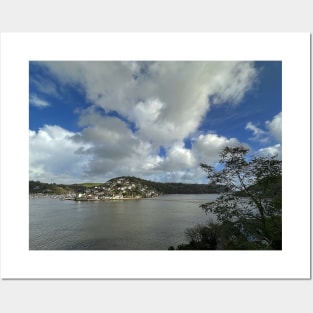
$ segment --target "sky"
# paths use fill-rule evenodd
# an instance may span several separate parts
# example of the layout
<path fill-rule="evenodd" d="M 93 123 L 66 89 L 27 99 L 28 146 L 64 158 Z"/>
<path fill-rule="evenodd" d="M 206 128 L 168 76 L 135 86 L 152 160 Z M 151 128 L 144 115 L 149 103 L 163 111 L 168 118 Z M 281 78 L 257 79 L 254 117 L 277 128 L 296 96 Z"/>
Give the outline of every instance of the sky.
<path fill-rule="evenodd" d="M 105 182 L 113 177 L 132 176 L 162 182 L 207 183 L 206 176 L 198 164 L 202 163 L 217 166 L 221 149 L 226 146 L 243 145 L 247 147 L 252 155 L 276 156 L 281 160 L 282 137 L 282 62 L 278 61 L 224 61 L 31 61 L 29 65 L 29 179 L 43 182 L 68 184 L 87 182 Z"/>

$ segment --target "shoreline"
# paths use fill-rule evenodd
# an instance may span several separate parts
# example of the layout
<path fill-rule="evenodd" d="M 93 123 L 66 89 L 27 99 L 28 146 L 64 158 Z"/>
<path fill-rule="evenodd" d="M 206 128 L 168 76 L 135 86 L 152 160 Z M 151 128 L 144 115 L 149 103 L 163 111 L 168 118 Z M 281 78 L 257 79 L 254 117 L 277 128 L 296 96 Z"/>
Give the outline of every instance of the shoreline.
<path fill-rule="evenodd" d="M 151 199 L 158 198 L 158 196 L 156 197 L 133 197 L 113 198 L 99 199 L 89 198 L 91 199 L 83 198 L 79 198 L 71 196 L 57 195 L 37 194 L 29 194 L 29 199 L 44 199 L 42 198 L 51 199 L 58 199 L 64 201 L 86 202 L 92 202 L 107 201 L 111 201 L 130 200 Z"/>

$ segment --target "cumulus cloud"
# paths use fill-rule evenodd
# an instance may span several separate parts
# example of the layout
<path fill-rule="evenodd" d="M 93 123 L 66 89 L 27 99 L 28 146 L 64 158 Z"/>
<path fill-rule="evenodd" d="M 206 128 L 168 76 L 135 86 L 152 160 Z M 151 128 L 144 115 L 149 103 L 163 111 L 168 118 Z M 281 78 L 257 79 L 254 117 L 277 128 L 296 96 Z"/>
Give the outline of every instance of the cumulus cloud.
<path fill-rule="evenodd" d="M 183 142 L 178 142 L 168 149 L 166 157 L 162 158 L 156 167 L 160 172 L 165 174 L 161 177 L 165 181 L 182 181 L 191 183 L 192 182 L 206 182 L 206 174 L 200 169 L 199 164 L 204 163 L 212 165 L 216 165 L 220 158 L 219 155 L 220 151 L 226 146 L 235 146 L 241 144 L 236 138 L 228 138 L 214 134 L 201 134 L 194 138 L 193 137 L 192 146 L 190 149 L 185 147 Z"/>
<path fill-rule="evenodd" d="M 29 96 L 31 97 L 30 98 L 29 100 L 31 105 L 32 105 L 39 108 L 44 108 L 50 106 L 50 103 L 44 100 L 39 98 L 37 95 L 33 94 Z"/>
<path fill-rule="evenodd" d="M 76 182 L 85 180 L 102 181 L 121 175 L 132 175 L 144 178 L 168 181 L 183 181 L 194 182 L 201 179 L 205 176 L 199 167 L 200 162 L 213 163 L 218 161 L 220 150 L 227 145 L 234 145 L 240 142 L 234 138 L 228 138 L 214 134 L 197 134 L 200 125 L 212 106 L 216 106 L 226 103 L 233 105 L 238 104 L 252 87 L 258 75 L 253 62 L 191 62 L 40 62 L 53 76 L 60 86 L 77 86 L 83 91 L 90 106 L 80 111 L 78 124 L 81 130 L 75 133 L 57 126 L 46 125 L 37 132 L 30 131 L 30 179 L 47 181 L 47 177 L 55 182 L 72 180 Z M 58 88 L 54 84 L 38 86 L 42 92 L 56 94 Z M 44 108 L 44 101 L 33 95 L 30 100 L 33 105 L 41 103 Z M 184 140 L 194 135 L 191 148 L 185 147 Z M 159 153 L 161 145 L 165 152 L 163 156 Z M 268 127 L 274 131 L 274 124 L 269 123 Z M 257 131 L 251 123 L 250 130 Z"/>
<path fill-rule="evenodd" d="M 88 156 L 81 156 L 75 153 L 80 146 L 71 140 L 71 137 L 75 134 L 55 125 L 46 125 L 36 132 L 31 130 L 29 132 L 29 146 L 30 150 L 29 159 L 29 180 L 38 180 L 46 182 L 62 182 L 73 183 L 80 179 L 88 163 Z"/>
<path fill-rule="evenodd" d="M 191 62 L 47 62 L 42 64 L 63 84 L 79 85 L 85 90 L 86 96 L 90 102 L 108 112 L 114 111 L 135 124 L 140 135 L 156 144 L 169 145 L 184 138 L 197 130 L 202 120 L 212 105 L 216 105 L 226 102 L 236 104 L 241 101 L 245 94 L 252 86 L 257 76 L 256 70 L 252 62 L 201 62 L 195 61 Z"/>
<path fill-rule="evenodd" d="M 253 137 L 249 139 L 265 143 L 267 143 L 271 141 L 271 139 L 277 141 L 281 143 L 282 137 L 282 113 L 280 112 L 279 114 L 275 115 L 271 121 L 266 121 L 265 124 L 267 130 L 264 130 L 258 127 L 254 124 L 252 122 L 248 122 L 246 125 L 245 129 L 253 132 Z"/>
<path fill-rule="evenodd" d="M 71 136 L 71 140 L 81 147 L 75 152 L 82 155 L 86 154 L 92 156 L 84 173 L 90 177 L 96 177 L 108 179 L 116 176 L 129 175 L 135 175 L 148 176 L 154 173 L 157 166 L 162 160 L 158 155 L 157 150 L 150 142 L 144 141 L 133 133 L 126 123 L 116 117 L 102 116 L 92 110 L 87 110 L 80 120 L 80 124 L 84 127 L 81 132 Z"/>
<path fill-rule="evenodd" d="M 229 102 L 234 104 L 238 104 L 242 99 L 247 91 L 251 88 L 256 79 L 257 75 L 256 71 L 251 62 L 221 62 L 221 68 L 217 68 L 218 72 L 217 72 L 213 82 L 212 89 L 212 99 L 214 104 L 217 104 L 225 102 Z"/>
<path fill-rule="evenodd" d="M 282 112 L 273 117 L 272 121 L 266 121 L 266 126 L 269 130 L 270 133 L 274 138 L 280 142 L 282 141 Z"/>
<path fill-rule="evenodd" d="M 208 164 L 213 164 L 219 160 L 219 152 L 226 146 L 235 146 L 241 144 L 238 140 L 234 138 L 229 139 L 223 136 L 220 136 L 216 134 L 209 134 L 203 135 L 202 133 L 199 137 L 194 139 L 192 147 L 192 151 L 199 162 L 210 163 Z"/>
<path fill-rule="evenodd" d="M 180 171 L 183 169 L 189 169 L 193 168 L 198 165 L 197 161 L 191 150 L 184 147 L 184 143 L 182 142 L 176 142 L 175 144 L 168 149 L 167 150 L 167 155 L 163 158 L 161 158 L 161 159 L 157 165 L 156 169 L 166 172 L 169 171 Z"/>
<path fill-rule="evenodd" d="M 89 180 L 102 182 L 117 176 L 132 175 L 154 180 L 174 182 L 174 181 L 193 182 L 202 182 L 206 175 L 199 169 L 199 163 L 204 162 L 211 164 L 218 162 L 220 150 L 227 145 L 235 145 L 239 143 L 235 138 L 228 139 L 214 134 L 201 135 L 194 139 L 191 149 L 186 148 L 183 142 L 177 142 L 166 150 L 166 154 L 161 156 L 151 143 L 142 140 L 134 135 L 123 122 L 114 117 L 103 117 L 102 122 L 85 128 L 79 133 L 70 132 L 58 126 L 46 125 L 37 132 L 29 131 L 30 149 L 30 180 L 70 183 Z"/>
<path fill-rule="evenodd" d="M 279 143 L 272 145 L 264 147 L 256 151 L 256 155 L 265 156 L 265 157 L 270 156 L 277 156 L 280 160 L 282 157 L 282 148 L 281 144 L 282 136 L 282 113 L 280 112 L 279 114 L 275 115 L 271 121 L 266 121 L 265 124 L 267 130 L 263 130 L 252 123 L 248 122 L 245 129 L 249 130 L 253 132 L 253 137 L 250 139 L 258 141 L 264 144 L 274 143 L 275 142 L 279 142 Z"/>
<path fill-rule="evenodd" d="M 253 122 L 248 122 L 245 128 L 245 129 L 249 130 L 253 132 L 253 137 L 251 138 L 250 139 L 262 142 L 268 142 L 268 136 L 266 132 L 252 123 Z"/>
<path fill-rule="evenodd" d="M 281 145 L 279 144 L 275 144 L 277 145 L 267 147 L 265 148 L 259 149 L 256 154 L 257 156 L 270 157 L 275 156 L 279 159 L 281 160 L 282 158 L 282 152 Z"/>

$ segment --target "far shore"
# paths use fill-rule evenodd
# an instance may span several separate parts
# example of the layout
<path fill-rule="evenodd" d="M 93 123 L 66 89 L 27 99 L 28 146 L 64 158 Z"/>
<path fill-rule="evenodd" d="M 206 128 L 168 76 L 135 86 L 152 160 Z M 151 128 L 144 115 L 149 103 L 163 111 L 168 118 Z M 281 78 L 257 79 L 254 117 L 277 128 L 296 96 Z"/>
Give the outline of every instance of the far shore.
<path fill-rule="evenodd" d="M 63 195 L 57 194 L 43 194 L 37 193 L 35 194 L 29 194 L 29 198 L 31 199 L 42 198 L 56 199 L 79 202 L 88 202 L 107 201 L 111 201 L 130 200 L 151 199 L 158 198 L 156 197 L 130 197 L 112 198 L 114 197 L 95 199 L 97 198 L 81 198 L 74 196 Z"/>

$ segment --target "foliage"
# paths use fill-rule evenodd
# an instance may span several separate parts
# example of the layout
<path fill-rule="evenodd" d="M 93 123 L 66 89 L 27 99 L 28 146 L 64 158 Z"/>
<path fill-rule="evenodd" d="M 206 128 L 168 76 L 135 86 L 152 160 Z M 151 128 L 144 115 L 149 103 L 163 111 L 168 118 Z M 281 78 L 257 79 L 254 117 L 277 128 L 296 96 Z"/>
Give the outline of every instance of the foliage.
<path fill-rule="evenodd" d="M 212 223 L 213 227 L 209 227 L 202 225 L 199 224 L 192 228 L 187 228 L 185 231 L 185 235 L 188 240 L 189 238 L 189 244 L 187 245 L 182 245 L 178 246 L 178 250 L 194 249 L 201 250 L 215 250 L 217 247 L 217 241 L 218 239 L 216 229 Z"/>
<path fill-rule="evenodd" d="M 163 194 L 198 194 L 213 193 L 217 193 L 221 190 L 221 186 L 202 184 L 197 184 L 175 183 L 176 182 L 168 183 L 163 183 L 146 180 L 139 178 L 131 176 L 124 176 L 122 177 L 114 178 L 114 180 L 118 179 L 127 178 L 131 182 L 148 186 L 149 188 L 154 189 Z"/>
<path fill-rule="evenodd" d="M 211 222 L 206 225 L 198 225 L 190 229 L 186 230 L 185 234 L 190 244 L 177 246 L 177 249 L 234 249 L 238 250 L 253 249 L 282 249 L 282 182 L 282 162 L 274 157 L 257 157 L 249 159 L 247 154 L 249 150 L 241 146 L 236 147 L 226 147 L 220 152 L 219 170 L 206 164 L 199 164 L 207 174 L 209 182 L 223 187 L 223 191 L 215 201 L 201 205 L 202 209 L 207 213 L 213 213 L 216 217 L 217 221 L 214 223 Z"/>
<path fill-rule="evenodd" d="M 62 184 L 58 184 L 52 183 L 51 184 L 47 183 L 43 183 L 39 181 L 29 181 L 29 193 L 35 193 L 54 194 L 64 194 L 74 192 L 74 188 L 73 188 L 70 186 Z"/>
<path fill-rule="evenodd" d="M 221 170 L 216 170 L 211 166 L 201 163 L 201 167 L 206 171 L 209 181 L 217 184 L 221 184 L 225 186 L 225 190 L 216 201 L 202 205 L 205 212 L 210 212 L 216 215 L 219 223 L 229 221 L 246 228 L 252 223 L 255 227 L 254 231 L 259 230 L 259 236 L 270 242 L 275 237 L 273 233 L 279 232 L 272 223 L 272 219 L 281 216 L 281 192 L 282 162 L 274 157 L 257 157 L 248 160 L 247 155 L 248 149 L 241 146 L 237 147 L 225 147 L 220 154 L 220 160 Z"/>

